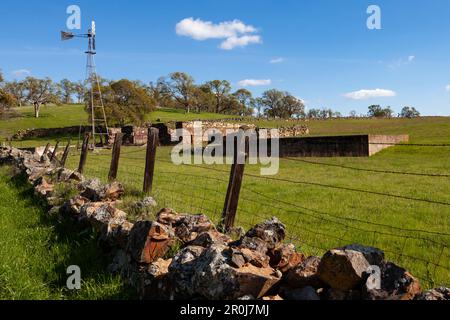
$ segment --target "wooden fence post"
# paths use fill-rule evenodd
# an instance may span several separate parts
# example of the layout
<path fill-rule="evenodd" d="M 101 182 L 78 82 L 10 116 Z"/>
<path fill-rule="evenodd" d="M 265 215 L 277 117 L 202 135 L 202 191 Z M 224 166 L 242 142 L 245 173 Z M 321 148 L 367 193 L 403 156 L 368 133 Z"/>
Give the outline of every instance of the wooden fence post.
<path fill-rule="evenodd" d="M 63 155 L 60 162 L 61 167 L 65 168 L 65 165 L 70 149 L 71 140 L 69 139 L 64 151 Z"/>
<path fill-rule="evenodd" d="M 119 163 L 120 154 L 123 136 L 123 133 L 116 133 L 112 152 L 112 157 L 110 166 L 110 170 L 108 176 L 108 180 L 111 181 L 115 180 L 117 178 L 117 174 Z"/>
<path fill-rule="evenodd" d="M 245 161 L 247 157 L 247 153 L 249 149 L 249 142 L 248 138 L 240 132 L 237 135 L 235 142 L 233 145 L 234 149 L 233 162 L 231 169 L 229 181 L 221 221 L 219 227 L 222 232 L 229 232 L 234 226 L 239 200 L 240 191 L 242 183 L 245 165 Z M 242 160 L 242 153 L 245 153 L 244 158 L 244 163 L 237 163 L 240 155 Z"/>
<path fill-rule="evenodd" d="M 55 159 L 56 153 L 59 146 L 60 142 L 58 139 L 57 141 L 51 156 L 50 161 L 51 162 Z"/>
<path fill-rule="evenodd" d="M 83 173 L 84 167 L 86 162 L 88 150 L 88 146 L 90 137 L 90 133 L 86 133 L 83 142 L 82 147 L 79 164 L 78 169 L 77 171 L 81 174 Z"/>
<path fill-rule="evenodd" d="M 40 160 L 43 161 L 44 161 L 44 156 L 48 156 L 47 155 L 50 145 L 50 143 L 47 143 L 46 147 L 45 147 L 41 157 Z"/>
<path fill-rule="evenodd" d="M 156 157 L 156 151 L 159 140 L 159 130 L 156 128 L 149 128 L 148 131 L 147 147 L 146 156 L 146 161 L 144 179 L 144 184 L 143 189 L 144 193 L 148 193 L 152 191 L 154 170 Z"/>

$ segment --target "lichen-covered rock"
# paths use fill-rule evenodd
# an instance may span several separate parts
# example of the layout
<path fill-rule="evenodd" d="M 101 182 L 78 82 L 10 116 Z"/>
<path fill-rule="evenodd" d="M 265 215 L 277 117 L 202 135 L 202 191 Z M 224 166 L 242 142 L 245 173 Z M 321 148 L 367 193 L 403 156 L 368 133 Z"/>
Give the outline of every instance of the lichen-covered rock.
<path fill-rule="evenodd" d="M 81 196 L 90 200 L 91 201 L 97 202 L 101 200 L 100 195 L 102 191 L 103 186 L 100 181 L 99 179 L 91 179 L 80 182 L 77 186 Z"/>
<path fill-rule="evenodd" d="M 63 168 L 59 168 L 58 172 L 57 173 L 57 177 L 58 181 L 63 182 L 68 182 L 73 181 L 80 182 L 84 180 L 83 176 L 77 171 L 67 169 Z"/>
<path fill-rule="evenodd" d="M 420 284 L 418 280 L 412 276 L 409 272 L 391 262 L 387 262 L 382 265 L 381 270 L 381 289 L 366 289 L 365 294 L 365 299 L 374 300 L 412 300 L 421 294 Z"/>
<path fill-rule="evenodd" d="M 346 250 L 350 250 L 360 252 L 363 254 L 369 264 L 372 265 L 380 266 L 383 264 L 384 258 L 384 252 L 381 250 L 377 248 L 367 246 L 363 246 L 358 244 L 350 244 L 352 245 L 348 245 L 341 248 L 339 249 Z"/>
<path fill-rule="evenodd" d="M 79 195 L 77 195 L 64 204 L 64 212 L 72 216 L 79 216 L 81 209 L 82 206 L 90 202 L 90 200 L 86 198 Z"/>
<path fill-rule="evenodd" d="M 113 182 L 103 187 L 101 191 L 100 198 L 103 200 L 114 201 L 121 198 L 121 197 L 125 192 L 123 185 L 118 182 Z"/>
<path fill-rule="evenodd" d="M 153 197 L 147 197 L 143 199 L 143 200 L 135 202 L 134 206 L 135 206 L 136 209 L 143 209 L 147 208 L 156 207 L 157 205 L 157 203 Z"/>
<path fill-rule="evenodd" d="M 125 192 L 123 186 L 117 182 L 113 182 L 109 184 L 105 185 L 102 184 L 99 179 L 92 179 L 83 181 L 78 184 L 78 190 L 80 191 L 80 195 L 90 200 L 95 202 L 104 201 L 114 201 L 120 198 Z"/>
<path fill-rule="evenodd" d="M 268 253 L 268 246 L 266 242 L 264 240 L 257 237 L 252 237 L 244 236 L 239 240 L 235 242 L 234 242 L 230 245 L 233 246 L 237 247 L 241 249 L 245 248 L 262 254 L 265 255 Z"/>
<path fill-rule="evenodd" d="M 243 257 L 246 263 L 252 264 L 254 266 L 262 268 L 266 268 L 269 267 L 270 261 L 270 257 L 266 254 L 260 251 L 254 250 L 244 247 L 237 247 L 238 250 Z"/>
<path fill-rule="evenodd" d="M 161 223 L 165 225 L 172 226 L 176 224 L 181 218 L 181 216 L 172 209 L 170 208 L 163 208 L 163 209 L 159 211 L 156 218 L 157 222 Z"/>
<path fill-rule="evenodd" d="M 173 293 L 175 298 L 187 299 L 193 297 L 196 293 L 196 289 L 194 286 L 194 276 L 197 271 L 197 260 L 206 249 L 200 246 L 187 246 L 181 250 L 174 256 L 170 265 L 169 266 L 169 272 L 170 280 L 173 285 Z"/>
<path fill-rule="evenodd" d="M 140 297 L 144 299 L 161 300 L 166 300 L 172 298 L 172 290 L 170 280 L 168 276 L 169 269 L 172 259 L 165 260 L 163 259 L 159 259 L 150 264 L 141 275 L 140 283 L 138 289 Z"/>
<path fill-rule="evenodd" d="M 421 294 L 417 299 L 418 300 L 436 300 L 434 301 L 440 300 L 444 300 L 449 301 L 450 299 L 450 288 L 444 287 L 441 287 L 437 288 L 431 289 Z"/>
<path fill-rule="evenodd" d="M 84 204 L 80 209 L 79 221 L 88 221 L 96 230 L 101 231 L 113 220 L 125 220 L 127 216 L 125 212 L 115 208 L 108 203 L 100 202 L 92 202 Z"/>
<path fill-rule="evenodd" d="M 259 268 L 249 263 L 237 268 L 230 265 L 230 251 L 228 247 L 223 245 L 213 245 L 206 249 L 202 247 L 187 247 L 175 256 L 169 268 L 169 273 L 173 282 L 174 289 L 179 297 L 184 298 L 201 297 L 207 299 L 236 299 L 246 295 L 250 295 L 259 298 L 263 297 L 281 278 L 281 273 L 269 267 L 263 268 Z"/>
<path fill-rule="evenodd" d="M 231 248 L 231 253 L 230 251 L 231 256 L 230 261 L 230 265 L 236 268 L 239 268 L 246 264 L 248 262 L 241 251 L 235 248 Z"/>
<path fill-rule="evenodd" d="M 214 225 L 210 219 L 206 216 L 202 214 L 192 215 L 186 215 L 178 214 L 171 209 L 166 208 L 160 211 L 157 215 L 157 221 L 162 224 L 172 227 L 175 231 L 175 235 L 181 240 L 186 243 L 188 243 L 196 239 L 199 234 L 213 230 L 216 230 Z"/>
<path fill-rule="evenodd" d="M 206 248 L 214 244 L 221 244 L 225 245 L 231 242 L 232 240 L 230 237 L 217 231 L 217 230 L 213 229 L 199 234 L 195 239 L 188 243 L 188 245 L 199 246 L 205 247 Z"/>
<path fill-rule="evenodd" d="M 264 241 L 269 249 L 273 249 L 280 243 L 285 239 L 286 229 L 285 225 L 280 222 L 275 216 L 273 218 L 257 225 L 251 229 L 246 233 L 244 237 L 253 238 L 258 238 Z"/>

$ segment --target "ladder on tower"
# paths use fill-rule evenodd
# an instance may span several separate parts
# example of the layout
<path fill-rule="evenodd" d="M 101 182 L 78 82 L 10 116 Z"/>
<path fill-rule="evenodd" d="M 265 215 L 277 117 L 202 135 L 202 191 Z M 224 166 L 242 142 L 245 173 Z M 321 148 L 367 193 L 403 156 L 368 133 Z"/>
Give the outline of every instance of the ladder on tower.
<path fill-rule="evenodd" d="M 72 39 L 76 37 L 79 38 L 88 38 L 88 49 L 85 53 L 87 54 L 86 75 L 86 82 L 89 83 L 90 87 L 89 107 L 91 112 L 92 138 L 93 143 L 92 143 L 94 150 L 96 146 L 96 136 L 99 136 L 100 140 L 100 145 L 104 144 L 102 137 L 104 136 L 106 143 L 109 135 L 108 125 L 102 97 L 100 84 L 96 69 L 94 56 L 96 55 L 96 29 L 95 22 L 92 21 L 91 29 L 89 29 L 87 34 L 75 34 L 71 32 L 61 31 L 61 40 L 64 41 Z M 96 93 L 98 96 L 99 104 L 97 105 L 95 97 Z M 98 107 L 101 112 L 95 112 Z"/>
<path fill-rule="evenodd" d="M 100 83 L 96 69 L 95 59 L 96 51 L 95 39 L 96 35 L 95 30 L 95 24 L 93 21 L 91 29 L 88 32 L 88 50 L 86 51 L 87 57 L 87 63 L 86 67 L 87 79 L 90 84 L 90 105 L 91 111 L 92 133 L 92 139 L 94 148 L 98 145 L 103 146 L 107 141 L 109 134 L 108 125 L 102 96 Z M 96 140 L 97 135 L 100 140 L 98 144 Z M 96 104 L 96 100 L 99 101 L 99 105 Z M 98 108 L 101 112 L 95 112 Z M 94 97 L 97 93 L 98 98 Z"/>

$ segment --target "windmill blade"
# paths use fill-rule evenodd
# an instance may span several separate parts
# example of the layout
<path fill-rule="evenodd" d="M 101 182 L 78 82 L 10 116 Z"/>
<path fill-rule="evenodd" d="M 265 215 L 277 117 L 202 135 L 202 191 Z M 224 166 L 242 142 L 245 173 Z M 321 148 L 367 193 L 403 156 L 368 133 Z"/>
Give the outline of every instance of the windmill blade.
<path fill-rule="evenodd" d="M 61 40 L 64 41 L 69 40 L 73 38 L 74 38 L 75 35 L 73 33 L 69 32 L 61 31 Z"/>

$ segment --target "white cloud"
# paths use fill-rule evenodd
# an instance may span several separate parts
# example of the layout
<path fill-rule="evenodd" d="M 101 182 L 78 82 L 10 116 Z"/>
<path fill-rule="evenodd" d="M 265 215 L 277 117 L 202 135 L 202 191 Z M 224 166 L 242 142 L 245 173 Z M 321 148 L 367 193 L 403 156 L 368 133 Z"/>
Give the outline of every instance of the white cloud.
<path fill-rule="evenodd" d="M 281 57 L 277 57 L 279 58 L 274 58 L 270 60 L 270 63 L 275 64 L 284 62 L 285 59 Z"/>
<path fill-rule="evenodd" d="M 176 24 L 176 35 L 189 37 L 195 40 L 202 41 L 210 39 L 225 39 L 219 47 L 225 50 L 230 50 L 236 47 L 242 47 L 252 43 L 262 43 L 262 39 L 259 35 L 255 35 L 257 29 L 250 25 L 245 24 L 239 20 L 227 21 L 215 24 L 210 21 L 204 21 L 200 19 L 195 19 L 191 17 L 182 20 Z"/>
<path fill-rule="evenodd" d="M 450 91 L 450 84 L 446 86 L 446 91 Z"/>
<path fill-rule="evenodd" d="M 18 69 L 20 70 L 15 70 L 11 72 L 12 75 L 17 78 L 24 77 L 31 75 L 31 71 L 26 69 Z"/>
<path fill-rule="evenodd" d="M 383 89 L 362 89 L 362 90 L 351 92 L 343 95 L 346 97 L 353 100 L 364 100 L 372 98 L 387 97 L 392 97 L 396 96 L 396 92 L 391 90 Z"/>
<path fill-rule="evenodd" d="M 244 35 L 246 36 L 236 37 L 234 36 L 226 39 L 225 41 L 221 43 L 220 48 L 226 50 L 231 50 L 236 47 L 242 47 L 246 46 L 251 43 L 255 43 L 257 44 L 262 43 L 261 37 L 257 35 Z"/>
<path fill-rule="evenodd" d="M 273 82 L 269 79 L 246 79 L 238 82 L 239 86 L 245 87 L 250 86 L 264 86 L 269 85 Z"/>
<path fill-rule="evenodd" d="M 394 62 L 389 65 L 389 68 L 394 69 L 401 68 L 399 67 L 405 66 L 411 64 L 415 61 L 416 57 L 415 55 L 411 55 L 406 58 L 401 58 Z"/>

